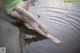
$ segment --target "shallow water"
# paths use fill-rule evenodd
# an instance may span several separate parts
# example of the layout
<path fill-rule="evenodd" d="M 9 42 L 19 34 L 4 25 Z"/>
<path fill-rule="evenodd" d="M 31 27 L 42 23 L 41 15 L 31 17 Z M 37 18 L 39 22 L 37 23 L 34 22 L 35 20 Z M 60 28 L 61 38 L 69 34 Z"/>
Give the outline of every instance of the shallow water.
<path fill-rule="evenodd" d="M 79 10 L 80 6 L 80 2 L 73 2 L 71 3 L 65 2 L 62 0 L 38 0 L 35 2 L 35 6 L 32 6 L 30 10 L 30 12 L 34 14 L 34 16 L 42 22 L 48 27 L 49 33 L 50 34 L 54 36 L 60 40 L 62 41 L 62 43 L 57 45 L 50 40 L 34 31 L 34 30 L 26 28 L 28 29 L 26 31 L 25 29 L 23 30 L 25 34 L 26 32 L 26 40 L 25 38 L 26 46 L 26 53 L 80 53 L 79 49 L 80 51 L 80 8 Z"/>

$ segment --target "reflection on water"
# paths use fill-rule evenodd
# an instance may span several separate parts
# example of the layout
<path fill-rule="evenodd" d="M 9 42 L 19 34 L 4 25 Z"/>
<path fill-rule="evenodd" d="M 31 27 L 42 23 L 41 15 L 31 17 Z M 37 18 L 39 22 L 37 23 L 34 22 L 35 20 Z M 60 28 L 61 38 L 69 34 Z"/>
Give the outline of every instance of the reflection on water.
<path fill-rule="evenodd" d="M 47 38 L 43 36 L 34 30 L 32 29 L 27 28 L 23 23 L 24 22 L 20 22 L 20 24 L 19 22 L 17 26 L 20 28 L 21 32 L 22 32 L 26 35 L 26 39 L 24 39 L 25 42 L 29 44 L 29 43 L 34 42 L 45 39 L 47 39 Z"/>
<path fill-rule="evenodd" d="M 24 32 L 26 35 L 26 39 L 24 39 L 26 43 L 26 53 L 80 53 L 79 49 L 80 47 L 80 3 L 64 3 L 64 0 L 37 0 L 37 3 L 36 1 L 34 8 L 33 5 L 30 12 L 32 12 L 36 18 L 37 18 L 47 26 L 50 34 L 55 36 L 57 38 L 63 42 L 59 45 L 56 45 L 48 39 L 45 37 L 41 35 L 35 31 L 26 27 L 22 24 L 19 24 L 22 26 L 19 26 L 22 32 Z"/>

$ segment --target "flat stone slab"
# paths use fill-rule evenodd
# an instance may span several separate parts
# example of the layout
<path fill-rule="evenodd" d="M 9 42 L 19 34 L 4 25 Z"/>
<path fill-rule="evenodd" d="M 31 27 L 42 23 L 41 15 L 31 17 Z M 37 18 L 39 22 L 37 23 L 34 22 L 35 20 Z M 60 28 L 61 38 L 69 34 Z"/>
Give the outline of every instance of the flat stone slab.
<path fill-rule="evenodd" d="M 20 53 L 20 51 L 21 53 L 20 48 L 19 35 L 20 35 L 19 30 L 19 29 L 10 23 L 3 19 L 3 17 L 0 17 L 0 47 L 6 47 L 7 53 Z"/>

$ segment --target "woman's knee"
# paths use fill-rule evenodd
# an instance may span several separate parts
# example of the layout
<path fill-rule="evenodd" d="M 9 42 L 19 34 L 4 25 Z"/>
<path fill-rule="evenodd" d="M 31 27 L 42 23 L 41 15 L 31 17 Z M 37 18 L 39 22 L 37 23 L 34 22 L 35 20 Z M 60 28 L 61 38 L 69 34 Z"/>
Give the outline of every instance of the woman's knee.
<path fill-rule="evenodd" d="M 17 11 L 21 11 L 22 6 L 21 8 L 21 6 L 16 6 L 15 10 Z"/>
<path fill-rule="evenodd" d="M 28 4 L 29 3 L 25 1 L 21 1 L 18 5 L 17 3 L 16 9 L 18 9 L 22 8 L 27 9 Z"/>

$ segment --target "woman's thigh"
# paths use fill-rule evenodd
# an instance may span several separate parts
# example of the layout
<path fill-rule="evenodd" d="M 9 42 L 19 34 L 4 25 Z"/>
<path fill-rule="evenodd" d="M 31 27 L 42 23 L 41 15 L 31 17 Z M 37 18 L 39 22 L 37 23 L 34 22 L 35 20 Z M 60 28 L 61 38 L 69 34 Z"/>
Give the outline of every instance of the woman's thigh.
<path fill-rule="evenodd" d="M 29 23 L 34 22 L 32 20 L 26 17 L 20 13 L 15 10 L 16 11 L 14 11 L 9 15 L 11 16 L 18 19 L 27 23 Z"/>
<path fill-rule="evenodd" d="M 14 11 L 9 15 L 20 20 L 21 20 L 25 19 L 21 16 L 20 12 L 19 14 L 16 10 Z"/>

